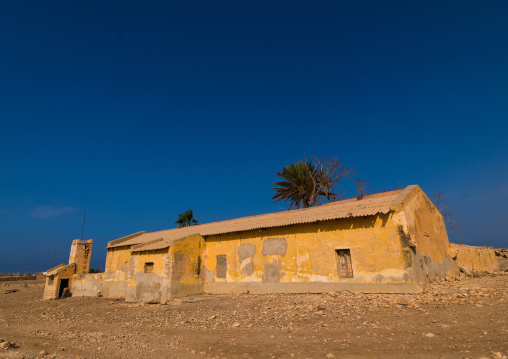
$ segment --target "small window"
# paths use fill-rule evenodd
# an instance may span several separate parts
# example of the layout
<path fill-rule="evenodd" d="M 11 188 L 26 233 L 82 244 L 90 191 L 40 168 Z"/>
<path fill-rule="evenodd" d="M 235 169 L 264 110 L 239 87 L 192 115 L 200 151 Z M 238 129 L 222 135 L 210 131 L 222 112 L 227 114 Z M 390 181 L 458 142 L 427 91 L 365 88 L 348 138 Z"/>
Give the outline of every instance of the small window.
<path fill-rule="evenodd" d="M 144 266 L 144 273 L 151 273 L 153 272 L 154 264 L 153 262 L 146 262 Z"/>
<path fill-rule="evenodd" d="M 48 279 L 48 285 L 53 285 L 54 283 L 54 276 L 50 276 Z"/>
<path fill-rule="evenodd" d="M 353 277 L 352 264 L 351 260 L 350 249 L 339 249 L 341 250 L 336 250 L 337 260 L 337 269 L 339 277 Z"/>

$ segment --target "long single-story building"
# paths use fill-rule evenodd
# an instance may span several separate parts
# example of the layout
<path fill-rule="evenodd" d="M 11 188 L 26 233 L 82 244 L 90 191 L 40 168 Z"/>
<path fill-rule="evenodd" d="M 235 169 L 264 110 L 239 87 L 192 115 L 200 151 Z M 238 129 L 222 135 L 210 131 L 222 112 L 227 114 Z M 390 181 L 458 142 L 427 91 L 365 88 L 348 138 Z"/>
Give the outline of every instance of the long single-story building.
<path fill-rule="evenodd" d="M 129 301 L 164 302 L 174 297 L 199 294 L 261 293 L 300 293 L 342 291 L 373 293 L 420 293 L 424 285 L 438 278 L 458 276 L 459 268 L 453 259 L 442 215 L 417 184 L 403 189 L 334 202 L 315 207 L 278 212 L 149 233 L 141 232 L 108 242 L 105 273 L 96 274 L 74 274 L 71 288 L 73 295 L 116 297 Z"/>

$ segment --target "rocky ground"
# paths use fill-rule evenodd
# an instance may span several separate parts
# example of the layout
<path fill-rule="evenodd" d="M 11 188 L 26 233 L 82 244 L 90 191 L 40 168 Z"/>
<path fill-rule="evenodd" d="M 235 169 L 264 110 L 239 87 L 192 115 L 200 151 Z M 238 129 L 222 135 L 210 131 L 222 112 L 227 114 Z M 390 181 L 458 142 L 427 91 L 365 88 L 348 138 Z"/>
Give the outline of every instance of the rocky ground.
<path fill-rule="evenodd" d="M 421 295 L 375 295 L 343 293 L 295 295 L 275 295 L 203 296 L 174 300 L 166 305 L 146 304 L 132 304 L 105 298 L 72 298 L 50 301 L 41 301 L 43 286 L 42 281 L 0 283 L 0 358 L 257 358 L 505 358 L 508 354 L 508 274 L 434 283 Z"/>

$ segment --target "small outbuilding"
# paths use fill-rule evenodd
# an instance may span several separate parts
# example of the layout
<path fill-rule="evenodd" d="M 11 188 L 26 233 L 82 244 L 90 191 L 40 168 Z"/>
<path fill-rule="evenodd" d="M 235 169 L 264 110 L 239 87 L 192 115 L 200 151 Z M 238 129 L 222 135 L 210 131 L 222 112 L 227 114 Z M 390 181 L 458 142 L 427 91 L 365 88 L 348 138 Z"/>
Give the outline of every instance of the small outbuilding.
<path fill-rule="evenodd" d="M 61 264 L 45 272 L 46 280 L 43 299 L 55 299 L 60 298 L 70 292 L 74 274 L 84 274 L 88 273 L 89 269 L 93 240 L 92 239 L 85 241 L 77 239 L 72 242 L 70 257 L 69 260 L 69 264 Z"/>

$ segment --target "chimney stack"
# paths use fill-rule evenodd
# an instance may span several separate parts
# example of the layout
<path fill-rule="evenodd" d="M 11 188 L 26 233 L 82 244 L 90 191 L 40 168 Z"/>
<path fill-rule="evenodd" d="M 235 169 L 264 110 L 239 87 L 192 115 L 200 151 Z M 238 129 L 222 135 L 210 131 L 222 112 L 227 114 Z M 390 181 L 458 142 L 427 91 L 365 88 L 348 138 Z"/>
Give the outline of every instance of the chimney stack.
<path fill-rule="evenodd" d="M 79 239 L 75 239 L 72 243 L 71 249 L 70 253 L 69 264 L 76 264 L 76 274 L 86 274 L 89 272 L 90 264 L 91 254 L 93 239 L 91 239 L 84 241 Z"/>

